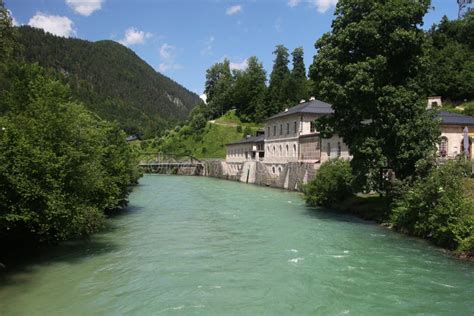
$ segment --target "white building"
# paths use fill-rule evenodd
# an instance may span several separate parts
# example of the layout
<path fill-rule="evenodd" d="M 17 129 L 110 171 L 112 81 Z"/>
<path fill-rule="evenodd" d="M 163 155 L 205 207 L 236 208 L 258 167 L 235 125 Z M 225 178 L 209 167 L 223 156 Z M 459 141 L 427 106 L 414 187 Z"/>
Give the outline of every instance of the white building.
<path fill-rule="evenodd" d="M 307 102 L 303 102 L 267 119 L 265 123 L 265 134 L 260 136 L 247 138 L 227 145 L 227 151 L 226 162 L 233 164 L 239 164 L 249 161 L 258 161 L 264 164 L 269 174 L 278 177 L 289 163 L 304 163 L 312 166 L 315 170 L 325 161 L 336 158 L 351 159 L 348 147 L 339 136 L 335 135 L 329 139 L 322 138 L 315 125 L 315 121 L 322 116 L 334 114 L 331 104 L 313 99 Z M 469 158 L 472 159 L 472 142 L 471 138 L 474 134 L 474 117 L 446 112 L 440 112 L 438 116 L 441 121 L 441 129 L 442 133 L 438 149 L 438 155 L 443 158 L 453 158 L 464 153 L 464 137 L 468 135 L 469 147 Z M 428 108 L 440 107 L 441 103 L 441 97 L 431 97 L 429 101 Z"/>

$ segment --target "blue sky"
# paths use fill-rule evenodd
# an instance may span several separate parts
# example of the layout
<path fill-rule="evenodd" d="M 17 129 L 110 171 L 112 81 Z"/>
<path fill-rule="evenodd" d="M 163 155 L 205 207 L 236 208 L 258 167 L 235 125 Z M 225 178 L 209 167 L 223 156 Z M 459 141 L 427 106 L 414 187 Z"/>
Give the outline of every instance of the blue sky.
<path fill-rule="evenodd" d="M 325 32 L 330 30 L 334 6 L 337 0 L 249 0 L 243 1 L 209 0 L 5 0 L 7 8 L 10 9 L 17 24 L 28 24 L 44 28 L 59 35 L 76 37 L 93 41 L 104 39 L 111 39 L 122 43 L 132 49 L 143 59 L 157 70 L 198 94 L 202 93 L 205 79 L 205 71 L 213 64 L 227 57 L 235 68 L 245 67 L 245 60 L 255 54 L 262 62 L 269 75 L 273 60 L 272 52 L 277 44 L 283 44 L 291 50 L 300 46 L 304 47 L 306 65 L 308 68 L 315 53 L 314 42 Z M 444 14 L 453 20 L 457 15 L 456 0 L 433 0 L 433 8 L 425 18 L 425 29 L 439 21 Z"/>

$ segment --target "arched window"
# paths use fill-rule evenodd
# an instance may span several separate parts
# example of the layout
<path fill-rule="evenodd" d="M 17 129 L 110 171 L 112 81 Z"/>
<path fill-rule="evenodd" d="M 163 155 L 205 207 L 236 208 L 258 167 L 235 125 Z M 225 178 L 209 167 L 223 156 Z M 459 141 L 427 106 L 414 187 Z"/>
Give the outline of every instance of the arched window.
<path fill-rule="evenodd" d="M 297 156 L 296 153 L 296 144 L 293 144 L 293 156 L 296 157 Z"/>
<path fill-rule="evenodd" d="M 289 147 L 287 143 L 286 148 L 285 156 L 289 156 Z"/>
<path fill-rule="evenodd" d="M 276 149 L 274 145 L 273 148 L 273 156 L 276 156 Z"/>
<path fill-rule="evenodd" d="M 276 173 L 275 166 L 273 166 L 272 169 L 273 174 L 275 174 Z"/>
<path fill-rule="evenodd" d="M 278 167 L 278 174 L 280 174 L 282 170 L 281 167 Z"/>
<path fill-rule="evenodd" d="M 279 149 L 279 156 L 282 156 L 282 147 L 280 144 Z"/>
<path fill-rule="evenodd" d="M 439 153 L 441 157 L 446 157 L 448 152 L 448 141 L 447 137 L 443 136 L 440 140 Z"/>
<path fill-rule="evenodd" d="M 337 156 L 338 158 L 341 157 L 342 149 L 341 143 L 339 142 L 338 141 L 337 148 Z"/>

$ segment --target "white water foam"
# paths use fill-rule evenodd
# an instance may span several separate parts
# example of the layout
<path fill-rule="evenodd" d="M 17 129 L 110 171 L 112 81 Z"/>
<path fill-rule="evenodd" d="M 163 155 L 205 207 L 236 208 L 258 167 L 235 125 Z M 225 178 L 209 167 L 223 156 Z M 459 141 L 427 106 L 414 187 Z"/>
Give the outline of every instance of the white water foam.
<path fill-rule="evenodd" d="M 299 258 L 295 258 L 288 260 L 288 262 L 293 263 L 299 263 L 297 262 L 302 261 L 305 259 L 301 257 L 297 257 Z"/>

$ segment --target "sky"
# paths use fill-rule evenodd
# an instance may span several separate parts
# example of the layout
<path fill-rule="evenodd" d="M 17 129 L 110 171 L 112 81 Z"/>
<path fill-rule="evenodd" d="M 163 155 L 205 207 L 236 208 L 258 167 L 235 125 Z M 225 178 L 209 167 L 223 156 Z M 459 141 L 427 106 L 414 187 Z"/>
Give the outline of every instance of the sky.
<path fill-rule="evenodd" d="M 6 7 L 10 10 L 16 25 L 26 24 L 44 29 L 59 36 L 74 37 L 94 41 L 108 39 L 119 42 L 131 49 L 156 70 L 171 78 L 193 92 L 200 94 L 204 91 L 205 71 L 213 64 L 227 58 L 231 61 L 231 68 L 245 69 L 247 57 L 256 55 L 270 74 L 274 57 L 272 53 L 276 45 L 283 44 L 291 51 L 300 46 L 304 48 L 306 68 L 310 66 L 315 52 L 314 43 L 324 33 L 330 31 L 336 0 L 244 0 L 240 1 L 222 0 L 5 0 Z M 456 0 L 432 0 L 432 10 L 425 16 L 424 29 L 439 21 L 445 14 L 451 19 L 457 18 L 457 7 Z"/>

